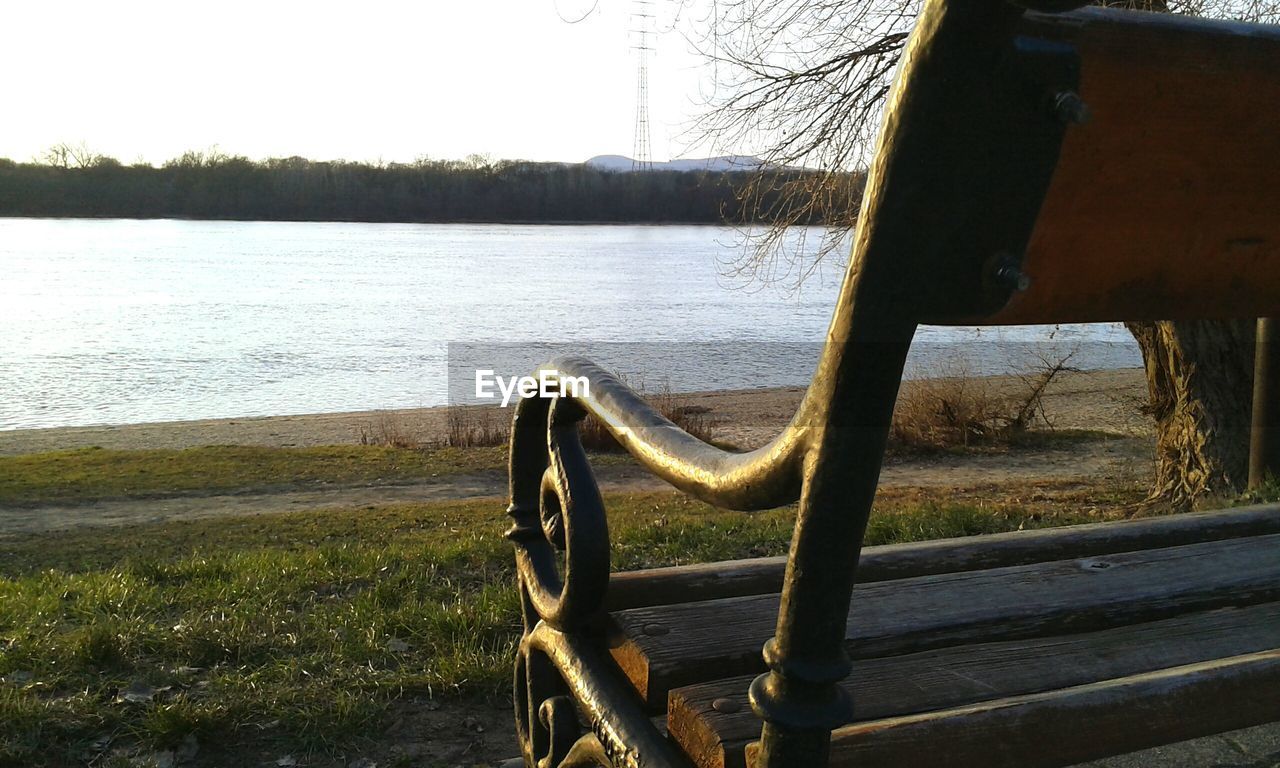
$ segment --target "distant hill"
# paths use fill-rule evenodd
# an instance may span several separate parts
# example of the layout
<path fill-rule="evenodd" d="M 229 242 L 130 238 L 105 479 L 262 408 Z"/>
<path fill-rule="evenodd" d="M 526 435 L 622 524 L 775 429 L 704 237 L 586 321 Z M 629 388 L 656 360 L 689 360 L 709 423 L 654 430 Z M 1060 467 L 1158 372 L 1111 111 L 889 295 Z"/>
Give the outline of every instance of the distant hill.
<path fill-rule="evenodd" d="M 715 172 L 738 171 L 755 171 L 764 164 L 759 158 L 748 156 L 730 155 L 706 158 L 692 158 L 652 163 L 653 171 L 711 171 Z M 601 170 L 616 172 L 630 172 L 633 168 L 633 159 L 625 156 L 617 155 L 599 155 L 586 160 L 585 165 Z"/>

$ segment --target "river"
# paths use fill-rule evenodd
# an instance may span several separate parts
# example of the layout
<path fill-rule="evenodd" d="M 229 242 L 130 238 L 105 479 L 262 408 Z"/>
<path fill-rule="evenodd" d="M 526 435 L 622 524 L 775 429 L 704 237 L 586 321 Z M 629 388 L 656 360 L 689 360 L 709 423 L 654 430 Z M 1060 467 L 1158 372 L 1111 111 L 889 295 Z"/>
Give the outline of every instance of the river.
<path fill-rule="evenodd" d="M 809 279 L 798 292 L 746 284 L 725 276 L 725 263 L 741 253 L 740 234 L 731 228 L 696 226 L 479 225 L 32 219 L 0 219 L 0 429 L 9 429 L 430 406 L 467 397 L 472 369 L 490 364 L 509 374 L 562 351 L 585 351 L 644 387 L 683 390 L 803 384 L 808 378 L 830 315 L 842 270 L 833 266 Z M 1005 373 L 1032 364 L 1036 355 L 1075 353 L 1071 364 L 1090 369 L 1139 365 L 1137 348 L 1119 325 L 1049 328 L 921 329 L 911 373 Z"/>

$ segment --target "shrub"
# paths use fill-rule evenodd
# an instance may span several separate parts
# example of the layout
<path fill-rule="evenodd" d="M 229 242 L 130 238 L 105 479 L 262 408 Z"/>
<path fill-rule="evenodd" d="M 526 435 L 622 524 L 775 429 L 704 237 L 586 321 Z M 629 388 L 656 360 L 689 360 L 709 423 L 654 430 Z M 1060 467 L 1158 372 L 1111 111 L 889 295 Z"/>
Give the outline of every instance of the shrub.
<path fill-rule="evenodd" d="M 452 447 L 463 448 L 495 446 L 505 445 L 509 439 L 511 411 L 487 406 L 463 406 L 451 405 L 446 407 L 446 419 L 447 425 L 446 444 Z"/>
<path fill-rule="evenodd" d="M 407 449 L 416 449 L 421 447 L 421 442 L 415 437 L 391 414 L 385 413 L 379 415 L 377 421 L 372 424 L 368 424 L 360 426 L 360 444 L 365 445 L 382 446 Z"/>
<path fill-rule="evenodd" d="M 1025 432 L 1038 420 L 1049 423 L 1044 413 L 1042 397 L 1052 380 L 1065 371 L 1076 370 L 1068 366 L 1071 354 L 1056 360 L 1045 359 L 1032 371 L 1019 377 L 1026 388 L 1020 393 L 997 393 L 990 378 L 968 376 L 962 369 L 941 377 L 903 382 L 895 407 L 890 432 L 891 447 L 921 450 L 934 450 L 977 445 L 996 445 L 1007 444 Z"/>

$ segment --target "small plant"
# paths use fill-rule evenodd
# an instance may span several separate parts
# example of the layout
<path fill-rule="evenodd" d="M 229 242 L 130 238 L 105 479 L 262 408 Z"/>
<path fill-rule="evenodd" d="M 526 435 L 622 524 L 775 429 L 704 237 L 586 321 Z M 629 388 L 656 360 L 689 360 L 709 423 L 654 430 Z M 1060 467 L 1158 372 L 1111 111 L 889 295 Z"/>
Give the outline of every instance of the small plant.
<path fill-rule="evenodd" d="M 981 445 L 1007 444 L 1026 432 L 1038 421 L 1051 425 L 1043 407 L 1043 396 L 1051 382 L 1061 373 L 1076 370 L 1068 365 L 1072 354 L 1053 360 L 1044 357 L 1032 371 L 1018 376 L 1027 389 L 1021 394 L 1003 394 L 995 392 L 990 379 L 968 375 L 962 366 L 943 377 L 903 382 L 895 408 L 890 433 L 890 444 L 900 448 L 934 450 Z"/>
<path fill-rule="evenodd" d="M 406 449 L 416 449 L 421 447 L 421 442 L 408 431 L 391 413 L 381 413 L 373 424 L 368 424 L 360 426 L 360 441 L 361 445 L 381 446 Z"/>
<path fill-rule="evenodd" d="M 462 448 L 497 446 L 506 445 L 509 439 L 511 411 L 485 406 L 467 406 L 451 405 L 446 407 L 446 444 L 451 447 Z"/>
<path fill-rule="evenodd" d="M 77 659 L 88 666 L 96 668 L 109 668 L 118 666 L 122 661 L 124 653 L 120 636 L 109 621 L 86 626 L 80 633 L 75 643 Z"/>
<path fill-rule="evenodd" d="M 1268 475 L 1263 483 L 1256 488 L 1244 492 L 1236 501 L 1236 505 L 1253 504 L 1274 503 L 1280 500 L 1280 478 Z"/>

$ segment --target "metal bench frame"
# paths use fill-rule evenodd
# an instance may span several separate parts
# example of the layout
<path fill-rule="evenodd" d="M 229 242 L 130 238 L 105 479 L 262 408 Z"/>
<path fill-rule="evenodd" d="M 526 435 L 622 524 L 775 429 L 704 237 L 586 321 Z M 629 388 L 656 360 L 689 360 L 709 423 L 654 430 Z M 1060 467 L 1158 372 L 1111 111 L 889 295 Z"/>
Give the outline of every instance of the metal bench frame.
<path fill-rule="evenodd" d="M 577 434 L 577 423 L 588 413 L 598 418 L 635 458 L 677 488 L 721 508 L 757 511 L 799 501 L 775 636 L 763 649 L 769 670 L 751 685 L 750 702 L 764 724 L 756 764 L 769 767 L 827 765 L 831 730 L 852 720 L 852 704 L 838 683 L 852 671 L 844 646 L 845 619 L 903 367 L 917 325 L 926 322 L 1056 322 L 1020 311 L 1005 320 L 998 315 L 1028 283 L 1022 266 L 1070 127 L 1088 114 L 1078 95 L 1081 61 L 1073 45 L 1025 28 L 1053 28 L 1057 13 L 1080 5 L 1072 0 L 1028 0 L 1033 12 L 996 0 L 927 0 L 905 52 L 868 179 L 850 264 L 814 380 L 789 426 L 768 445 L 743 455 L 714 448 L 681 431 L 606 370 L 578 357 L 553 360 L 543 368 L 590 380 L 590 397 L 528 398 L 518 404 L 511 441 L 509 536 L 516 548 L 524 627 L 515 672 L 517 728 L 526 765 L 535 766 L 677 766 L 686 764 L 614 669 L 597 631 L 609 581 L 609 539 L 604 505 Z M 1093 308 L 1082 319 L 1103 319 Z M 1259 309 L 1236 299 L 1237 309 Z M 583 733 L 579 714 L 592 726 Z"/>

